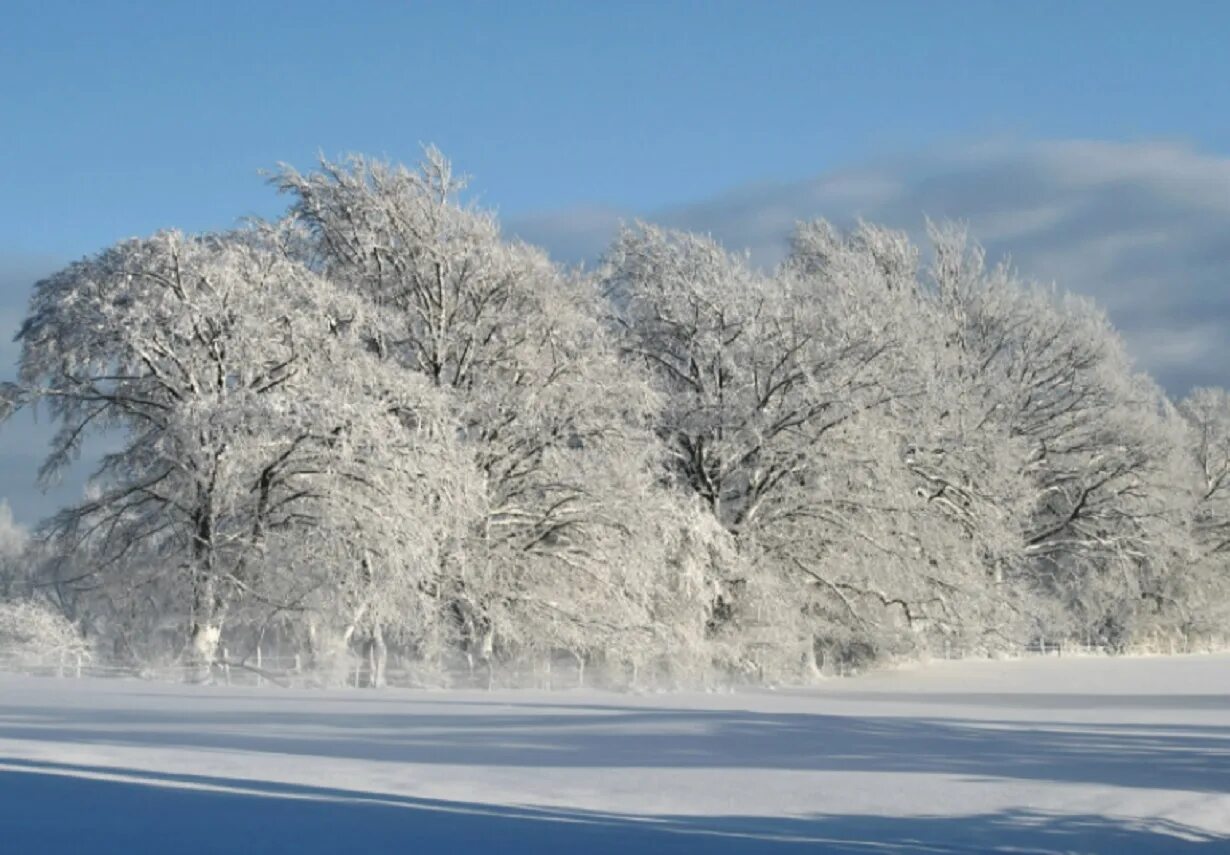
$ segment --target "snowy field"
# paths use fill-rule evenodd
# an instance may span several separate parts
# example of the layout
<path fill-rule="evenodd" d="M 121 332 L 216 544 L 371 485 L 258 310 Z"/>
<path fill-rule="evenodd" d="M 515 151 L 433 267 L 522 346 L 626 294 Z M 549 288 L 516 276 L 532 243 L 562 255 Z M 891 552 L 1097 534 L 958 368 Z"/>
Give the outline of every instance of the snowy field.
<path fill-rule="evenodd" d="M 303 691 L 167 685 L 131 680 L 78 680 L 0 675 L 0 853 L 242 853 L 491 852 L 705 852 L 1230 852 L 1230 655 L 1159 658 L 1098 658 L 946 663 L 829 682 L 816 689 L 712 694 L 621 695 L 594 691 Z"/>

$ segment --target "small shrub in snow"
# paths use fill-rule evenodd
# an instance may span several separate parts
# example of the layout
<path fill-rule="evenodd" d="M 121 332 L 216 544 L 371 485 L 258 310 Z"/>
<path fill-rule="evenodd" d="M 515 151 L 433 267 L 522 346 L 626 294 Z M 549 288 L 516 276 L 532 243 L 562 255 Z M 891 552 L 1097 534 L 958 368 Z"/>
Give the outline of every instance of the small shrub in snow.
<path fill-rule="evenodd" d="M 89 658 L 89 647 L 70 621 L 42 604 L 27 601 L 0 602 L 0 657 L 17 662 L 48 661 Z"/>

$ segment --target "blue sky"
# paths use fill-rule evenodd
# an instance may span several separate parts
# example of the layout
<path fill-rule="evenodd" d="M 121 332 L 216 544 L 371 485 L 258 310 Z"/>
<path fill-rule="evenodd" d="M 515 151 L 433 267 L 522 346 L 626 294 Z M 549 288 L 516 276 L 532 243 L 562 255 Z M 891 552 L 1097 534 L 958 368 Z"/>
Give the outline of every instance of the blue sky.
<path fill-rule="evenodd" d="M 863 215 L 917 232 L 924 216 L 966 219 L 994 253 L 1009 252 L 1025 272 L 1100 299 L 1121 327 L 1140 363 L 1178 395 L 1197 383 L 1230 384 L 1230 349 L 1221 333 L 1230 312 L 1230 4 L 1215 2 L 682 2 L 212 3 L 38 2 L 7 0 L 0 33 L 0 375 L 10 375 L 18 351 L 9 343 L 33 279 L 121 238 L 172 226 L 193 230 L 229 227 L 244 215 L 275 216 L 283 206 L 258 175 L 281 160 L 308 167 L 316 154 L 360 151 L 413 162 L 422 143 L 435 143 L 472 177 L 480 201 L 499 210 L 509 228 L 572 262 L 594 258 L 619 219 L 640 216 L 707 231 L 771 264 L 793 220 L 824 215 L 843 222 Z M 29 491 L 40 430 L 23 421 L 0 429 L 0 490 L 22 520 L 37 517 L 58 500 Z"/>
<path fill-rule="evenodd" d="M 0 138 L 4 206 L 0 206 L 0 252 L 72 255 L 163 226 L 220 227 L 247 213 L 274 213 L 279 205 L 256 175 L 280 160 L 307 165 L 316 152 L 362 151 L 413 160 L 420 142 L 434 142 L 477 179 L 482 198 L 508 215 L 597 203 L 644 211 L 697 199 L 740 184 L 807 177 L 872 157 L 983 137 L 1134 139 L 1181 139 L 1220 153 L 1230 148 L 1225 81 L 1230 80 L 1230 5 L 1219 3 L 782 2 L 356 3 L 9 2 L 0 39 L 0 110 L 8 129 Z"/>

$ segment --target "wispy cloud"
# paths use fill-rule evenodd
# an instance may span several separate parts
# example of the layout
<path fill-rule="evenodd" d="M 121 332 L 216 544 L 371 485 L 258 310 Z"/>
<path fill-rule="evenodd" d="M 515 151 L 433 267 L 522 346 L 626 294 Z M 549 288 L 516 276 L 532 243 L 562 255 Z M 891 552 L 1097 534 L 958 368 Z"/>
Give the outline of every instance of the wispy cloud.
<path fill-rule="evenodd" d="M 0 427 L 0 500 L 8 500 L 16 520 L 25 524 L 33 524 L 80 494 L 89 463 L 78 467 L 60 484 L 44 492 L 36 486 L 37 473 L 47 446 L 47 436 L 51 427 L 46 419 L 37 420 L 30 414 L 20 414 Z M 57 269 L 63 262 L 50 257 L 10 254 L 0 256 L 0 381 L 15 378 L 19 348 L 13 339 L 25 314 L 31 287 L 37 280 Z M 91 450 L 86 457 L 93 458 L 97 455 Z"/>
<path fill-rule="evenodd" d="M 46 256 L 0 252 L 0 380 L 11 379 L 14 374 L 19 349 L 14 341 L 14 337 L 25 314 L 32 285 L 39 279 L 56 270 L 61 264 L 60 260 Z"/>
<path fill-rule="evenodd" d="M 1037 142 L 992 141 L 879 162 L 798 182 L 744 188 L 704 201 L 659 212 L 619 212 L 593 208 L 574 218 L 569 211 L 512 222 L 510 230 L 570 261 L 591 261 L 599 255 L 621 219 L 639 216 L 665 225 L 710 233 L 733 249 L 747 250 L 758 264 L 772 265 L 783 256 L 787 238 L 796 221 L 824 217 L 847 226 L 861 217 L 921 235 L 926 218 L 965 220 L 993 257 L 1009 256 L 1023 274 L 1096 299 L 1107 308 L 1140 364 L 1176 395 L 1202 384 L 1230 385 L 1230 337 L 1222 332 L 1230 322 L 1230 159 L 1203 154 L 1179 143 Z"/>

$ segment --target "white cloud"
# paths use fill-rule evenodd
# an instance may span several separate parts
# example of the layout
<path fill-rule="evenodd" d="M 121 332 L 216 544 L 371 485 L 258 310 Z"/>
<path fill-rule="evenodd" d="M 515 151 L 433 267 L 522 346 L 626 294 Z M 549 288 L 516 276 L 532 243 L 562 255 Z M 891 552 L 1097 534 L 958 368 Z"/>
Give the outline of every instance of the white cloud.
<path fill-rule="evenodd" d="M 1118 143 L 1087 141 L 1014 142 L 997 140 L 874 163 L 798 182 L 744 188 L 704 201 L 659 212 L 626 212 L 665 225 L 710 233 L 733 249 L 749 251 L 756 262 L 770 266 L 783 256 L 788 234 L 796 221 L 823 217 L 847 226 L 860 217 L 921 234 L 926 218 L 965 220 L 994 258 L 1008 255 L 1023 274 L 1097 299 L 1121 329 L 1141 367 L 1153 373 L 1172 393 L 1181 394 L 1195 384 L 1230 385 L 1230 337 L 1221 333 L 1230 323 L 1230 159 L 1204 154 L 1176 142 Z M 510 223 L 509 229 L 571 261 L 596 259 L 616 228 L 620 215 L 605 209 L 601 217 L 574 218 L 567 212 Z"/>

